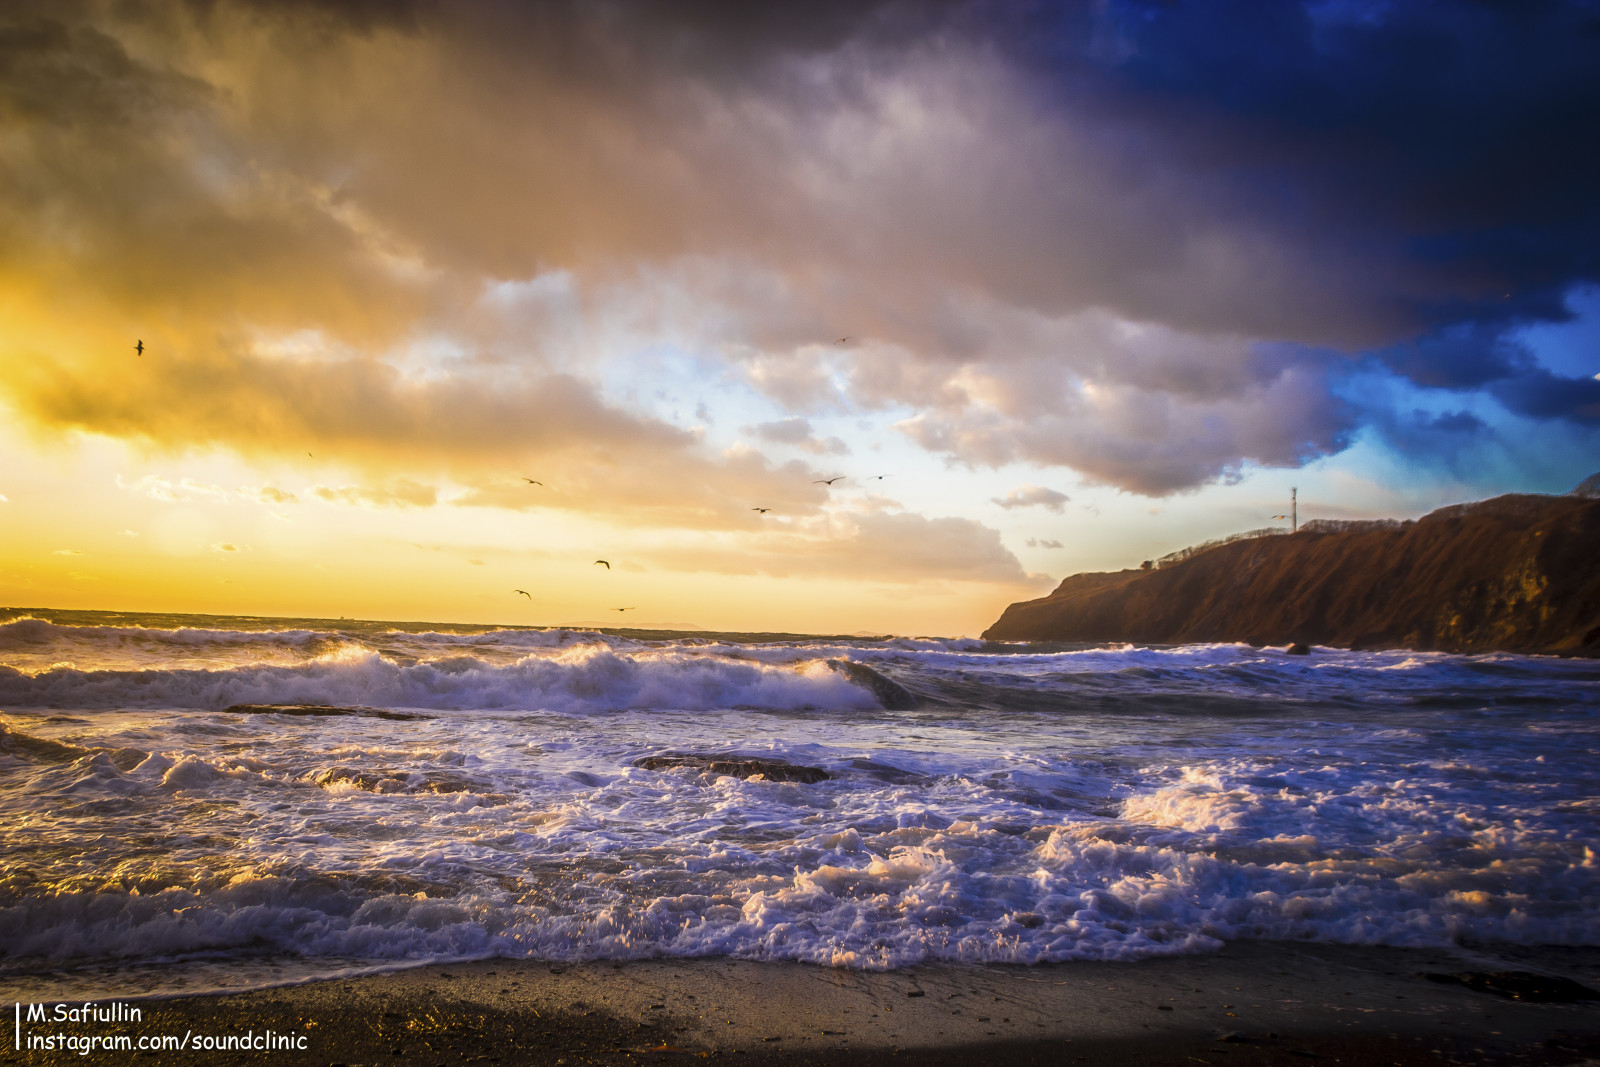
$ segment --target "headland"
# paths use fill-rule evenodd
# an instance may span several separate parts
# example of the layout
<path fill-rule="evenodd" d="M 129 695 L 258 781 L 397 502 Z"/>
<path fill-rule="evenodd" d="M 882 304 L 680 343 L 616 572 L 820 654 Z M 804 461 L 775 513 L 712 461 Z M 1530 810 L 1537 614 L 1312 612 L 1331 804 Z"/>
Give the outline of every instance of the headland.
<path fill-rule="evenodd" d="M 1045 598 L 1012 604 L 983 636 L 989 640 L 1070 642 L 1312 644 L 1357 649 L 1399 648 L 1460 653 L 1500 652 L 1600 656 L 1600 504 L 1586 484 L 1567 496 L 1516 494 L 1442 508 L 1414 521 L 1310 522 L 1298 530 L 1198 546 L 1138 569 L 1073 575 Z"/>

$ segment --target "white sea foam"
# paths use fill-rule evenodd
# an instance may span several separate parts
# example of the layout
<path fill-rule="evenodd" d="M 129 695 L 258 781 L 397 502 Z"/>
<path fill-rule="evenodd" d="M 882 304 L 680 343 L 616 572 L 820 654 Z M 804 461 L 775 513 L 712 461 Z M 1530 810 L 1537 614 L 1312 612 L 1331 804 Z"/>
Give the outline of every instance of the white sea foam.
<path fill-rule="evenodd" d="M 259 666 L 206 670 L 87 671 L 61 666 L 31 674 L 0 666 L 0 705 L 90 708 L 120 707 L 217 709 L 237 704 L 299 704 L 370 705 L 422 709 L 511 709 L 573 711 L 647 707 L 693 708 L 738 707 L 868 709 L 878 705 L 871 695 L 819 660 L 807 660 L 790 667 L 657 651 L 625 656 L 603 646 L 584 645 L 547 655 L 523 657 L 504 667 L 462 655 L 403 666 L 378 653 L 348 645 L 297 667 Z"/>
<path fill-rule="evenodd" d="M 1600 670 L 1590 663 L 1507 656 L 1325 652 L 1306 658 L 1236 644 L 1046 651 L 969 642 L 639 640 L 574 631 L 364 632 L 77 629 L 28 620 L 0 629 L 0 878 L 0 972 L 271 952 L 317 959 L 410 961 L 496 954 L 560 959 L 726 954 L 877 968 L 935 959 L 1022 962 L 1189 952 L 1250 936 L 1429 946 L 1460 940 L 1600 944 L 1600 866 L 1592 820 L 1600 805 Z M 709 771 L 711 756 L 778 760 L 828 772 L 824 781 L 745 780 Z M 828 664 L 844 658 L 868 666 L 922 699 L 917 709 L 886 711 L 868 684 Z M 233 704 L 335 704 L 349 714 L 226 714 Z M 702 764 L 649 770 L 636 761 L 663 753 L 705 755 Z M 74 653 L 76 669 L 28 665 L 40 646 Z M 221 652 L 203 669 L 169 651 L 188 642 Z M 155 665 L 127 666 L 130 644 Z"/>

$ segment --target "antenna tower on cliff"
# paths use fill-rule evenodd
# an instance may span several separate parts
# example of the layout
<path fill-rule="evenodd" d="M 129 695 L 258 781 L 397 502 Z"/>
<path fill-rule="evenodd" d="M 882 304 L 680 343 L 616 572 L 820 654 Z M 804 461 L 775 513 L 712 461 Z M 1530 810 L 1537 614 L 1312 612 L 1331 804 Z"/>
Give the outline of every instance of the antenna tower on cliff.
<path fill-rule="evenodd" d="M 1291 487 L 1291 533 L 1297 532 L 1298 527 L 1297 512 L 1297 487 Z"/>

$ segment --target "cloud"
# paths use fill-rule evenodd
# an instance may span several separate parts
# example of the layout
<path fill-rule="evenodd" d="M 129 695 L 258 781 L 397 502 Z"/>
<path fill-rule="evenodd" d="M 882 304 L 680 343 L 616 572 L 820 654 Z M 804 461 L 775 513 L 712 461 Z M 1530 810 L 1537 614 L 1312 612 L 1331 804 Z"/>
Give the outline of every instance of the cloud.
<path fill-rule="evenodd" d="M 818 455 L 839 455 L 848 454 L 850 450 L 846 443 L 836 436 L 820 439 L 813 433 L 811 425 L 807 419 L 800 417 L 792 417 L 786 419 L 758 424 L 744 429 L 762 440 L 770 443 L 794 446 L 806 452 Z"/>
<path fill-rule="evenodd" d="M 751 507 L 781 505 L 785 514 L 798 517 L 816 515 L 829 498 L 825 487 L 813 483 L 820 473 L 800 460 L 774 464 L 758 451 L 739 445 L 714 456 L 690 449 L 616 450 L 598 456 L 577 452 L 550 457 L 545 464 L 550 468 L 542 489 L 508 477 L 469 479 L 469 490 L 449 502 L 457 506 L 521 509 L 552 508 L 605 515 L 613 522 L 631 526 L 657 525 L 699 529 L 760 530 L 760 517 Z"/>
<path fill-rule="evenodd" d="M 61 556 L 81 556 L 85 554 L 81 551 L 72 549 L 61 549 L 53 551 L 51 554 Z"/>
<path fill-rule="evenodd" d="M 1228 479 L 1248 464 L 1291 466 L 1337 451 L 1385 414 L 1339 394 L 1343 364 L 1369 356 L 1425 388 L 1478 392 L 1529 418 L 1586 425 L 1595 418 L 1591 396 L 1525 362 L 1509 331 L 1564 316 L 1563 294 L 1594 275 L 1600 187 L 1600 65 L 1593 12 L 1583 4 L 1274 5 L 1271 11 L 1112 1 L 1098 5 L 545 3 L 179 2 L 59 4 L 25 0 L 0 15 L 1 286 L 25 296 L 9 329 L 0 400 L 36 430 L 104 434 L 173 453 L 215 447 L 276 457 L 334 456 L 369 480 L 452 477 L 490 503 L 500 467 L 531 460 L 570 466 L 576 490 L 545 504 L 627 515 L 624 496 L 603 491 L 608 470 L 692 471 L 680 523 L 707 523 L 717 492 L 747 484 L 747 469 L 605 388 L 631 352 L 674 343 L 801 417 L 871 408 L 900 411 L 910 441 L 969 465 L 1023 461 L 1074 468 L 1090 481 L 1157 495 Z M 792 445 L 825 456 L 849 445 L 809 434 Z M 128 360 L 130 323 L 148 350 Z"/>
<path fill-rule="evenodd" d="M 292 493 L 270 485 L 266 485 L 258 487 L 241 487 L 238 491 L 240 495 L 266 505 L 292 504 L 297 502 L 297 497 Z"/>
<path fill-rule="evenodd" d="M 249 545 L 240 546 L 229 542 L 219 542 L 211 545 L 212 550 L 221 553 L 235 553 L 249 550 Z"/>
<path fill-rule="evenodd" d="M 1004 497 L 992 498 L 992 502 L 1007 510 L 1022 507 L 1040 506 L 1057 513 L 1061 513 L 1063 504 L 1070 501 L 1070 497 L 1055 490 L 1027 484 L 1011 489 Z"/>
<path fill-rule="evenodd" d="M 145 475 L 132 482 L 126 482 L 119 473 L 114 480 L 118 488 L 157 500 L 169 503 L 189 502 L 198 499 L 205 499 L 220 502 L 227 502 L 232 494 L 220 486 L 205 484 L 186 478 L 176 483 L 157 475 Z"/>
<path fill-rule="evenodd" d="M 346 486 L 335 488 L 322 485 L 313 486 L 306 492 L 321 500 L 370 508 L 433 507 L 438 501 L 438 491 L 436 487 L 400 477 L 382 486 Z"/>
<path fill-rule="evenodd" d="M 1294 466 L 1344 448 L 1359 421 L 1358 411 L 1335 392 L 1333 379 L 1320 368 L 1300 366 L 1254 366 L 1237 388 L 1213 397 L 1197 397 L 1176 391 L 1128 383 L 1081 380 L 1068 368 L 1039 361 L 1026 367 L 994 370 L 978 366 L 963 367 L 964 397 L 901 422 L 896 428 L 922 447 L 969 463 L 997 467 L 1016 461 L 1071 467 L 1087 481 L 1157 496 L 1196 488 L 1211 481 L 1235 479 L 1245 461 L 1265 466 Z"/>
<path fill-rule="evenodd" d="M 1525 371 L 1494 383 L 1490 391 L 1506 408 L 1514 413 L 1537 419 L 1562 419 L 1600 427 L 1600 381 L 1592 378 L 1572 378 L 1560 376 L 1542 368 L 1530 368 Z"/>
<path fill-rule="evenodd" d="M 1046 579 L 1026 573 L 1014 555 L 1003 546 L 998 532 L 973 520 L 870 509 L 858 511 L 838 511 L 766 532 L 759 540 L 719 543 L 712 552 L 702 546 L 656 549 L 646 557 L 655 565 L 677 569 L 721 573 L 894 582 L 945 581 L 999 582 L 1033 587 Z"/>

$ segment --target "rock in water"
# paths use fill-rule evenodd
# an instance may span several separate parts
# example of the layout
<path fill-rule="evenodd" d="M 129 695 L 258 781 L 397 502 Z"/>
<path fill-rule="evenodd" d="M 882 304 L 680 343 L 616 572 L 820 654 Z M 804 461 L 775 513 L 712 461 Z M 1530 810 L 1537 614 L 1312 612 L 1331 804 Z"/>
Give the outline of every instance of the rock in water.
<path fill-rule="evenodd" d="M 703 755 L 670 753 L 636 759 L 632 766 L 652 770 L 662 770 L 685 767 L 716 775 L 727 775 L 747 780 L 759 776 L 768 781 L 814 783 L 834 777 L 823 769 L 792 764 L 781 760 L 743 757 L 736 755 Z"/>
<path fill-rule="evenodd" d="M 1296 656 L 1309 656 L 1311 653 L 1310 647 L 1304 643 L 1294 643 L 1287 648 L 1286 654 Z"/>
<path fill-rule="evenodd" d="M 223 709 L 225 713 L 238 714 L 278 714 L 294 716 L 346 716 L 367 717 L 398 721 L 410 721 L 425 718 L 424 716 L 375 708 L 306 704 L 236 704 Z"/>

